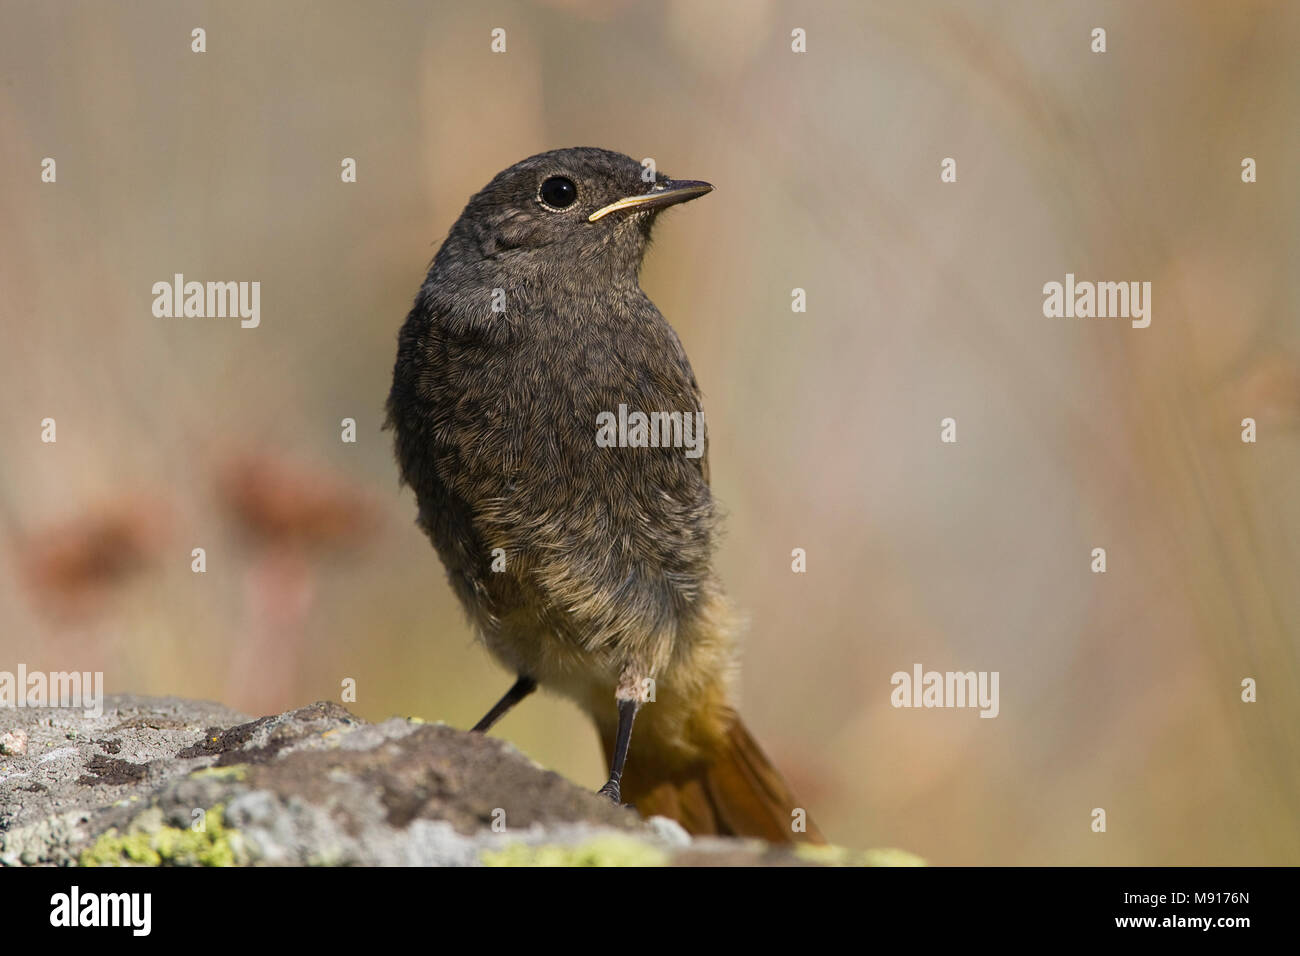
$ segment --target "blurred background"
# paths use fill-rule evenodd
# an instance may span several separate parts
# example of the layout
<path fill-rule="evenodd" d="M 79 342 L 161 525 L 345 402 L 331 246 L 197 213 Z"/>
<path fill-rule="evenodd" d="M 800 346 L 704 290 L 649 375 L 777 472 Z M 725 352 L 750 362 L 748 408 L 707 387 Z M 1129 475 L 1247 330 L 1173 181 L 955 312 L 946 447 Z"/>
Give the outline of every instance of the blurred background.
<path fill-rule="evenodd" d="M 830 838 L 847 846 L 900 846 L 941 864 L 1279 864 L 1300 862 L 1300 498 L 1300 347 L 1297 190 L 1300 5 L 1283 2 L 1068 3 L 494 2 L 0 3 L 0 669 L 103 670 L 108 691 L 214 698 L 249 713 L 275 713 L 358 686 L 354 710 L 370 720 L 411 714 L 469 727 L 511 683 L 475 644 L 380 431 L 399 327 L 436 248 L 468 198 L 504 166 L 547 148 L 591 144 L 654 159 L 662 172 L 714 182 L 714 195 L 663 217 L 641 282 L 683 338 L 705 392 L 714 491 L 730 516 L 717 563 L 746 616 L 741 709 Z M 541 695 L 509 715 L 497 731 L 539 762 L 595 789 L 605 778 L 595 732 L 570 703 Z M 912 668 L 1000 671 L 1001 714 L 891 708 L 889 675 Z M 261 324 L 153 317 L 151 285 L 181 272 L 190 280 L 261 281 Z M 1152 323 L 1042 317 L 1044 282 L 1081 279 L 1152 282 Z M 957 419 L 958 444 L 940 444 L 939 421 Z M 1107 548 L 1108 573 L 1090 573 L 1092 548 Z M 1092 808 L 1107 809 L 1108 833 L 1090 832 Z M 940 183 L 942 158 L 957 159 L 958 182 Z M 42 158 L 57 159 L 57 184 L 40 182 Z M 1259 702 L 1240 702 L 1244 677 L 1258 680 Z M 339 181 L 344 156 L 357 159 L 357 183 Z M 1107 29 L 1107 53 L 1090 52 L 1092 28 Z M 1258 420 L 1258 444 L 1240 442 L 1246 416 Z M 807 30 L 807 53 L 791 53 L 791 29 Z M 57 444 L 40 442 L 43 418 L 57 420 Z M 1240 181 L 1245 156 L 1258 161 L 1258 183 Z M 206 29 L 207 53 L 190 52 L 192 28 Z M 807 549 L 807 574 L 791 573 L 794 547 Z M 507 53 L 489 52 L 494 27 L 506 29 Z M 792 288 L 806 289 L 807 313 L 791 313 Z M 339 440 L 345 417 L 357 420 L 356 444 Z M 207 573 L 190 571 L 195 547 L 206 549 Z"/>

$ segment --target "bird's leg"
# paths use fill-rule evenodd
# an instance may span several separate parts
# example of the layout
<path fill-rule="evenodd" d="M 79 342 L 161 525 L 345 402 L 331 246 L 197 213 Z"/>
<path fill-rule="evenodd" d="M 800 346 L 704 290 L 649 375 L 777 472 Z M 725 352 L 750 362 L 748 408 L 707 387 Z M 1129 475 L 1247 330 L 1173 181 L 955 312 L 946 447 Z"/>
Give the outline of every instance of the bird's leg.
<path fill-rule="evenodd" d="M 597 792 L 608 797 L 617 805 L 621 801 L 620 784 L 629 746 L 633 723 L 641 701 L 635 699 L 619 699 L 618 704 L 619 719 L 615 746 L 612 758 L 609 781 Z"/>
<path fill-rule="evenodd" d="M 473 727 L 471 732 L 486 732 L 514 706 L 534 691 L 537 686 L 536 681 L 526 676 L 520 676 L 514 684 L 506 693 L 478 723 Z"/>

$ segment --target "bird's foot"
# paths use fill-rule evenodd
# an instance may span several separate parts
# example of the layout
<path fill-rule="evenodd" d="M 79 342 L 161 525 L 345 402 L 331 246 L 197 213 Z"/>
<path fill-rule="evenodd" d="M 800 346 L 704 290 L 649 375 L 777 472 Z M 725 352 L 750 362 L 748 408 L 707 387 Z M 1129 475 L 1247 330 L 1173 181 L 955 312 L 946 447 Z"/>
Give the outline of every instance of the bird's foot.
<path fill-rule="evenodd" d="M 596 792 L 599 795 L 604 796 L 611 800 L 615 805 L 620 805 L 621 801 L 621 791 L 619 781 L 612 779 Z"/>

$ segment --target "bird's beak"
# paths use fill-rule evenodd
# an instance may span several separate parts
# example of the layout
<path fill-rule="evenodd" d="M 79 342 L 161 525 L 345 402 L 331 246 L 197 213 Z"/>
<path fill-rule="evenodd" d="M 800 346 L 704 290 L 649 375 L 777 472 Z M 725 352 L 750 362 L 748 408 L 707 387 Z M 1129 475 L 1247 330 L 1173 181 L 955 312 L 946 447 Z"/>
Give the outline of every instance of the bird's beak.
<path fill-rule="evenodd" d="M 658 209 L 697 198 L 711 192 L 714 187 L 707 182 L 697 181 L 673 180 L 669 179 L 658 183 L 650 192 L 622 198 L 593 212 L 589 217 L 589 222 L 594 222 L 611 213 L 625 209 Z"/>

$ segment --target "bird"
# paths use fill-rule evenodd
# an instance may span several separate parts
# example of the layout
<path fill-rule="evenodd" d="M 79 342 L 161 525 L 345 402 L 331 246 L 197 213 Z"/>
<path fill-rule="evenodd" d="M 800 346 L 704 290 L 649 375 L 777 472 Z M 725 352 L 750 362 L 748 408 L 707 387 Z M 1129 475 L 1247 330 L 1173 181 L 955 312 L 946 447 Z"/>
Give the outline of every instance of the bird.
<path fill-rule="evenodd" d="M 720 517 L 710 488 L 706 429 L 691 447 L 690 424 L 704 422 L 700 387 L 679 337 L 638 283 L 655 221 L 667 208 L 709 194 L 711 183 L 673 178 L 624 154 L 589 146 L 545 151 L 507 167 L 471 197 L 435 256 L 400 332 L 386 419 L 403 481 L 417 497 L 417 524 L 434 544 L 450 583 L 486 649 L 517 680 L 472 730 L 483 733 L 539 687 L 571 699 L 594 720 L 610 771 L 599 793 L 642 814 L 672 817 L 690 833 L 757 837 L 775 843 L 825 842 L 819 830 L 740 719 L 735 704 L 737 616 L 713 567 Z"/>

